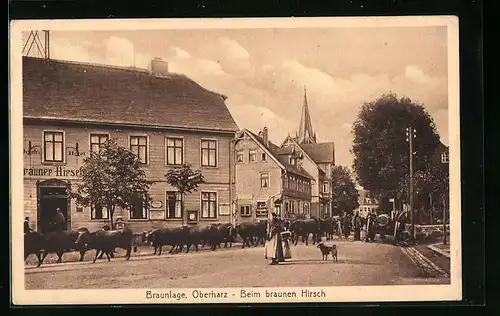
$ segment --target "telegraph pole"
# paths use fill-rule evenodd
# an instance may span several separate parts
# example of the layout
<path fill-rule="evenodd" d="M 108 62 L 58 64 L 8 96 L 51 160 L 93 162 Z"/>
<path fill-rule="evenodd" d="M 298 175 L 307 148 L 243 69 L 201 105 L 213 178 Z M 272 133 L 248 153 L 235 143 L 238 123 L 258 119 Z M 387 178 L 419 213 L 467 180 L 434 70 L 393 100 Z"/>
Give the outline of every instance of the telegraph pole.
<path fill-rule="evenodd" d="M 414 181 L 413 177 L 414 173 L 413 157 L 414 153 L 413 148 L 413 139 L 416 138 L 416 130 L 410 126 L 410 127 L 406 128 L 406 134 L 407 138 L 406 139 L 409 143 L 409 152 L 410 150 L 409 157 L 409 187 L 410 185 L 409 192 L 410 205 L 411 223 L 411 237 L 412 241 L 416 240 L 415 224 L 414 199 Z"/>

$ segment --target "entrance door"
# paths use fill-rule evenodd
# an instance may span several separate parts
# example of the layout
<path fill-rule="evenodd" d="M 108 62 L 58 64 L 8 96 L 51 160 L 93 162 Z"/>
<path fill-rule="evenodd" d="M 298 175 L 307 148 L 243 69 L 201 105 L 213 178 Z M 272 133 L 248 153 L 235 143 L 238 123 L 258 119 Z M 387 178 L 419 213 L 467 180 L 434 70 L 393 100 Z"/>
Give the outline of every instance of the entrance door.
<path fill-rule="evenodd" d="M 49 224 L 55 215 L 57 208 L 59 208 L 64 216 L 66 220 L 65 230 L 67 229 L 68 217 L 68 211 L 67 207 L 68 203 L 68 198 L 59 198 L 41 198 L 40 201 L 39 211 L 41 232 L 46 232 L 52 229 Z"/>
<path fill-rule="evenodd" d="M 47 181 L 40 183 L 38 189 L 38 230 L 41 232 L 48 232 L 53 230 L 51 223 L 56 213 L 57 208 L 59 208 L 64 216 L 66 223 L 63 228 L 67 230 L 70 222 L 69 199 L 67 191 L 68 187 L 60 185 L 66 183 L 56 180 L 58 185 L 60 186 L 54 186 L 55 183 L 47 183 L 52 180 L 47 180 Z"/>

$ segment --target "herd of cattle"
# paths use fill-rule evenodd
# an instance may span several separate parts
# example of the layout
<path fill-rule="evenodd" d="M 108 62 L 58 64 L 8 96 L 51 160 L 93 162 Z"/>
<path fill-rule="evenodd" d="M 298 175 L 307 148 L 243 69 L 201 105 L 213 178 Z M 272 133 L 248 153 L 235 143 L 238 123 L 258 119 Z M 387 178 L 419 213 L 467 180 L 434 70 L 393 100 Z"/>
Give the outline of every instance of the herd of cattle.
<path fill-rule="evenodd" d="M 85 253 L 90 250 L 96 250 L 93 262 L 105 254 L 109 262 L 116 248 L 126 249 L 126 260 L 129 260 L 132 250 L 137 253 L 137 247 L 141 245 L 151 245 L 154 249 L 153 255 L 161 255 L 163 246 L 171 246 L 169 253 L 180 252 L 185 248 L 187 253 L 193 245 L 198 252 L 199 246 L 210 246 L 211 250 L 215 250 L 222 245 L 232 247 L 232 243 L 237 241 L 238 235 L 241 240 L 242 247 L 264 245 L 267 231 L 267 221 L 257 221 L 255 222 L 245 222 L 234 226 L 230 223 L 220 223 L 209 225 L 184 226 L 172 228 L 162 228 L 135 235 L 130 229 L 115 230 L 103 229 L 93 232 L 85 228 L 81 228 L 77 230 L 44 233 L 36 232 L 26 233 L 24 237 L 24 255 L 26 260 L 30 254 L 35 254 L 38 259 L 38 267 L 42 264 L 46 256 L 50 253 L 55 253 L 58 257 L 57 263 L 61 263 L 64 253 L 75 251 L 80 252 L 80 261 L 83 261 Z M 301 219 L 290 221 L 283 221 L 283 226 L 292 233 L 292 242 L 296 245 L 299 238 L 308 245 L 308 239 L 311 234 L 313 244 L 322 237 L 330 239 L 336 231 L 336 222 L 332 219 L 313 219 Z"/>

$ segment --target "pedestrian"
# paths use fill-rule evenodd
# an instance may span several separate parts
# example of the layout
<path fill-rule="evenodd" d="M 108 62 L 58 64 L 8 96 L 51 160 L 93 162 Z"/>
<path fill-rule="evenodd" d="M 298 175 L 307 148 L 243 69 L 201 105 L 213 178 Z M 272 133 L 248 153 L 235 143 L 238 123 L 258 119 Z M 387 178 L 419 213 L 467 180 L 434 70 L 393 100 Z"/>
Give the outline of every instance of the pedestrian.
<path fill-rule="evenodd" d="M 360 236 L 362 224 L 360 216 L 358 211 L 356 211 L 353 218 L 352 223 L 353 229 L 354 227 L 354 241 L 358 241 L 361 240 L 361 236 Z"/>
<path fill-rule="evenodd" d="M 344 234 L 345 239 L 348 239 L 349 236 L 351 231 L 351 225 L 350 227 L 351 221 L 348 214 L 345 212 L 344 212 L 342 220 L 342 230 Z"/>
<path fill-rule="evenodd" d="M 402 241 L 402 236 L 405 230 L 406 222 L 406 218 L 407 212 L 403 211 L 398 214 L 397 214 L 395 218 L 396 218 L 394 230 L 394 243 L 396 244 Z"/>
<path fill-rule="evenodd" d="M 62 231 L 66 229 L 66 221 L 65 217 L 60 208 L 57 208 L 54 217 L 53 221 L 54 227 L 54 231 Z"/>
<path fill-rule="evenodd" d="M 282 233 L 281 232 L 283 243 L 284 260 L 293 258 L 292 257 L 291 250 L 289 242 L 289 240 L 291 236 L 291 232 L 287 230 Z"/>
<path fill-rule="evenodd" d="M 32 228 L 31 230 L 29 222 L 29 217 L 25 217 L 24 224 L 24 232 L 25 234 L 31 232 L 32 232 Z"/>
<path fill-rule="evenodd" d="M 280 221 L 277 216 L 273 211 L 271 220 L 268 223 L 267 237 L 267 241 L 265 245 L 265 259 L 271 259 L 271 265 L 276 265 L 280 262 L 284 262 L 284 257 L 282 240 L 281 235 L 282 229 Z"/>

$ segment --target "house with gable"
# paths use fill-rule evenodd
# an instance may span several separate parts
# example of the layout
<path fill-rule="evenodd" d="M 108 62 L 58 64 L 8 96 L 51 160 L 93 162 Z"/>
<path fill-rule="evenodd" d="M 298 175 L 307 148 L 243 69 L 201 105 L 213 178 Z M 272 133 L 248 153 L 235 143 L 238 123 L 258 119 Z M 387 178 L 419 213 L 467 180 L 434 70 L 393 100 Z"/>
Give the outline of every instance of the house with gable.
<path fill-rule="evenodd" d="M 296 214 L 301 214 L 305 217 L 310 217 L 311 189 L 313 177 L 303 168 L 301 162 L 303 155 L 292 148 L 282 148 L 269 141 L 267 128 L 255 134 L 247 129 L 243 129 L 236 135 L 233 146 L 235 159 L 233 185 L 234 183 L 234 217 L 237 223 L 262 219 L 267 219 L 269 212 L 275 212 L 284 218 L 288 218 Z"/>
<path fill-rule="evenodd" d="M 288 136 L 280 147 L 292 149 L 298 154 L 304 157 L 301 162 L 301 167 L 309 173 L 314 179 L 312 186 L 311 201 L 311 216 L 323 218 L 331 215 L 332 183 L 331 175 L 332 169 L 335 165 L 334 142 L 326 142 L 318 143 L 316 140 L 316 134 L 313 130 L 307 99 L 307 94 L 304 90 L 304 98 L 301 119 L 299 126 L 299 130 L 295 137 Z"/>

